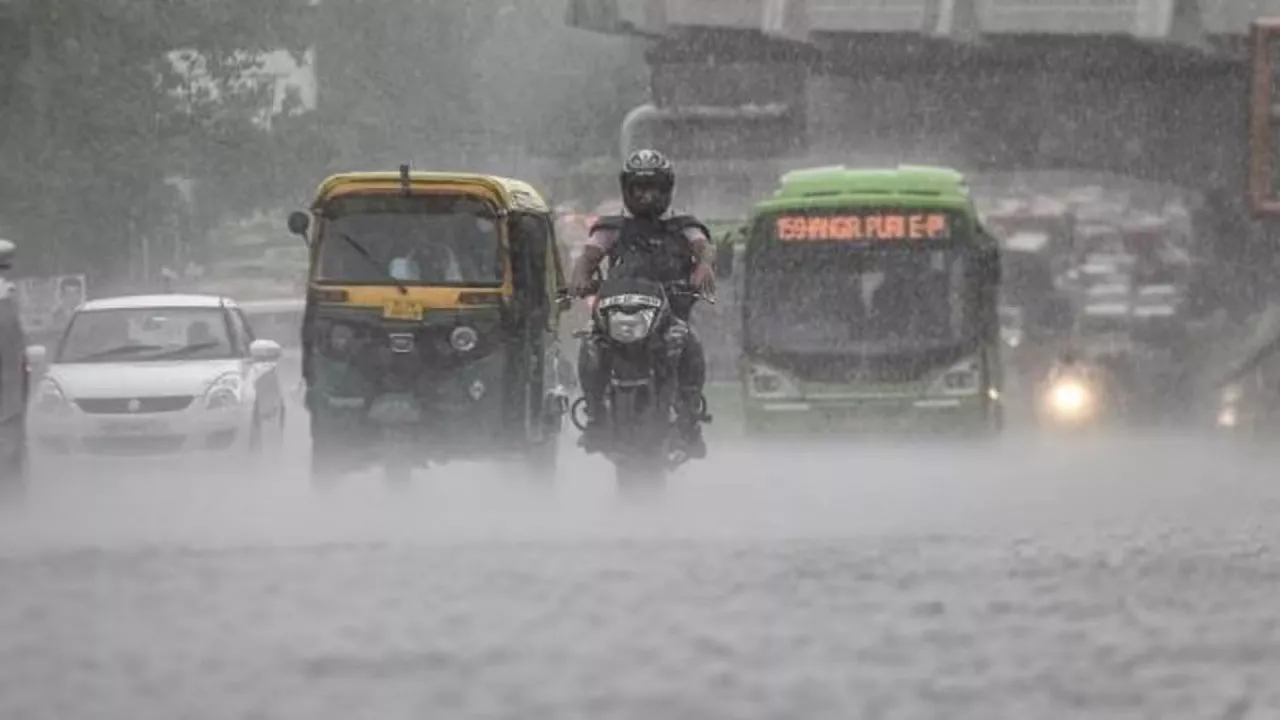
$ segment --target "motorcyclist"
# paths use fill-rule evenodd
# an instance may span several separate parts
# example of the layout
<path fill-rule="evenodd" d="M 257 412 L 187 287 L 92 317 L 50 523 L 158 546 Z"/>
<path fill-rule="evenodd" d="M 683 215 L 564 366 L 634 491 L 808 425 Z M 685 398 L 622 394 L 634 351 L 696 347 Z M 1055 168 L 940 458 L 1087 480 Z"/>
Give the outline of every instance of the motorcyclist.
<path fill-rule="evenodd" d="M 579 298 L 594 292 L 595 271 L 607 257 L 610 269 L 626 267 L 628 272 L 666 285 L 687 282 L 703 294 L 713 293 L 715 249 L 706 226 L 692 216 L 670 213 L 675 183 L 674 168 L 670 160 L 657 150 L 643 149 L 629 154 L 619 175 L 624 215 L 600 218 L 591 228 L 581 254 L 574 266 L 568 290 Z M 679 356 L 677 416 L 680 435 L 689 457 L 704 458 L 706 451 L 701 429 L 700 399 L 706 373 L 703 346 L 688 321 L 695 299 L 679 296 L 671 298 L 672 321 L 665 334 L 667 342 L 683 346 Z M 598 332 L 583 340 L 579 358 L 579 379 L 586 403 L 587 424 L 581 443 L 588 452 L 597 452 L 606 378 L 601 367 L 602 336 Z"/>

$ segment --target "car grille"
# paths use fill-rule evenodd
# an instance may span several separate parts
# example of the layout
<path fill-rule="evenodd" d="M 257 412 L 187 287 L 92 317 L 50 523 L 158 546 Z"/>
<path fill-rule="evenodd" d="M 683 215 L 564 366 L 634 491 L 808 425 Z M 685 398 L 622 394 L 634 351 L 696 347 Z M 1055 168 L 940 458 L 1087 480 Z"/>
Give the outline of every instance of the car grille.
<path fill-rule="evenodd" d="M 95 398 L 77 399 L 76 403 L 82 411 L 92 414 L 130 414 L 172 412 L 186 409 L 193 401 L 195 396 L 161 396 L 163 397 L 115 398 Z M 131 408 L 130 403 L 138 402 L 136 409 Z"/>

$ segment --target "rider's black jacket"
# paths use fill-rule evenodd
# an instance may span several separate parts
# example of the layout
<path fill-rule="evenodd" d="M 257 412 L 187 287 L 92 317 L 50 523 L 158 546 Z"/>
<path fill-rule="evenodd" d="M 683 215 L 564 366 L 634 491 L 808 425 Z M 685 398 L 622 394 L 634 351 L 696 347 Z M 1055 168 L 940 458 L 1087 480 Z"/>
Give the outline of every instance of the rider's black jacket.
<path fill-rule="evenodd" d="M 688 232 L 699 231 L 710 239 L 710 230 L 693 216 L 677 215 L 655 219 L 639 218 L 628 216 L 609 216 L 601 218 L 592 226 L 590 233 L 607 232 L 616 236 L 606 252 L 610 265 L 610 275 L 619 277 L 632 276 L 648 278 L 667 286 L 688 282 L 697 262 Z M 670 298 L 672 314 L 687 322 L 695 300 L 687 295 Z"/>

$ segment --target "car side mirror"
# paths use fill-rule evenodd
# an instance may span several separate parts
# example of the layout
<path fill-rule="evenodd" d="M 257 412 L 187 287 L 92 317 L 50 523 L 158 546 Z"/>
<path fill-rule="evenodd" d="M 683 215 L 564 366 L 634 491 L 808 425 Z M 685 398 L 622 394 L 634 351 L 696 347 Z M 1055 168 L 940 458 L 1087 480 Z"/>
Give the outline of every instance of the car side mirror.
<path fill-rule="evenodd" d="M 274 341 L 265 339 L 257 339 L 252 342 L 249 349 L 251 359 L 255 362 L 273 362 L 278 361 L 282 353 L 282 349 L 280 345 Z"/>
<path fill-rule="evenodd" d="M 310 216 L 306 213 L 299 211 L 293 211 L 288 217 L 288 228 L 291 233 L 300 237 L 306 242 L 307 240 L 307 235 L 310 225 Z"/>
<path fill-rule="evenodd" d="M 41 345 L 32 345 L 25 348 L 25 356 L 28 366 L 34 369 L 42 369 L 45 365 L 47 361 L 47 350 L 45 346 Z"/>
<path fill-rule="evenodd" d="M 0 240 L 0 270 L 8 270 L 12 268 L 13 264 L 14 256 L 16 252 L 16 246 L 13 242 L 6 240 Z"/>

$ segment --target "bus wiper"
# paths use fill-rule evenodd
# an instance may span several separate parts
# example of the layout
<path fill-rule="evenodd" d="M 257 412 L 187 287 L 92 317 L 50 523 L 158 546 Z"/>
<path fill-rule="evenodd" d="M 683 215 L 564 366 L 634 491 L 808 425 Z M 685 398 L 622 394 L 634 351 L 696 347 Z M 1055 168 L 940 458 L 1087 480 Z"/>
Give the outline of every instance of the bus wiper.
<path fill-rule="evenodd" d="M 409 294 L 407 286 L 400 280 L 393 275 L 377 260 L 372 255 L 366 248 L 347 234 L 339 232 L 339 236 L 343 239 L 376 269 L 394 283 L 403 296 Z"/>

